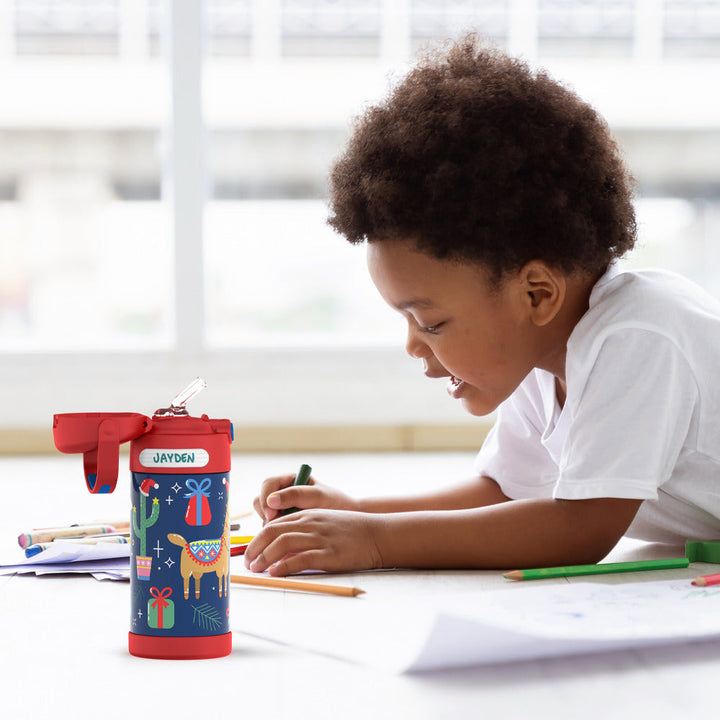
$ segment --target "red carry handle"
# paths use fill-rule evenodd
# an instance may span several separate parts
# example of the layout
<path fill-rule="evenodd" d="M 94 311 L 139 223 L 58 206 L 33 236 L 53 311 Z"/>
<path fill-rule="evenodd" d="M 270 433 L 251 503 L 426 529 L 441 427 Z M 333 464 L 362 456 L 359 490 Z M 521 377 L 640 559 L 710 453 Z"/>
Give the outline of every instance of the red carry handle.
<path fill-rule="evenodd" d="M 71 413 L 54 415 L 53 431 L 54 441 L 58 450 L 65 453 L 83 453 L 83 463 L 86 482 L 89 491 L 94 494 L 113 492 L 116 486 L 119 462 L 119 445 L 147 433 L 152 428 L 152 420 L 147 416 L 136 413 Z"/>

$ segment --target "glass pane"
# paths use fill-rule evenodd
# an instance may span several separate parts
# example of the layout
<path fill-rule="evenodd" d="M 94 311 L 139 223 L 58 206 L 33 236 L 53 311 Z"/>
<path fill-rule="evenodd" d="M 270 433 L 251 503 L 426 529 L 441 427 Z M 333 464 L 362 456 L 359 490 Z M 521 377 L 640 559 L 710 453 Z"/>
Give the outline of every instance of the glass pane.
<path fill-rule="evenodd" d="M 152 49 L 161 11 L 156 3 L 80 2 L 66 3 L 17 0 L 9 16 L 12 53 L 2 59 L 5 101 L 0 109 L 0 335 L 1 351 L 97 350 L 168 347 L 172 339 L 172 251 L 169 216 L 161 200 L 162 130 L 168 115 L 168 84 L 166 67 Z"/>
<path fill-rule="evenodd" d="M 103 0 L 63 2 L 56 0 L 14 0 L 14 24 L 16 35 L 16 47 L 18 55 L 30 56 L 89 55 L 111 56 L 116 54 L 118 49 L 120 15 L 117 0 Z"/>
<path fill-rule="evenodd" d="M 396 344 L 402 342 L 402 321 L 382 302 L 367 275 L 363 248 L 351 246 L 326 225 L 327 174 L 346 137 L 348 121 L 370 97 L 378 97 L 386 85 L 386 69 L 379 64 L 380 0 L 279 0 L 258 4 L 250 14 L 247 2 L 212 1 L 205 6 L 208 36 L 204 96 L 213 197 L 205 211 L 206 335 L 210 347 L 284 346 L 332 346 Z M 219 35 L 219 17 L 234 18 Z M 246 55 L 249 45 L 263 59 Z M 327 53 L 338 52 L 332 63 L 327 62 Z"/>
<path fill-rule="evenodd" d="M 664 32 L 665 36 L 665 55 L 670 58 L 720 58 L 720 3 L 716 0 L 665 0 Z"/>
<path fill-rule="evenodd" d="M 206 213 L 206 254 L 208 287 L 208 341 L 216 347 L 344 345 L 399 344 L 402 340 L 402 319 L 386 306 L 371 283 L 364 261 L 364 247 L 351 245 L 325 225 L 326 207 L 321 200 L 265 200 L 211 202 Z"/>
<path fill-rule="evenodd" d="M 429 41 L 458 36 L 472 29 L 502 46 L 508 36 L 508 0 L 490 0 L 480 3 L 470 0 L 411 0 L 410 28 L 414 47 L 418 49 Z"/>
<path fill-rule="evenodd" d="M 719 0 L 665 1 L 661 18 L 634 0 L 538 0 L 531 20 L 508 0 L 409 0 L 396 6 L 404 16 L 390 18 L 385 2 L 348 0 L 213 0 L 206 5 L 209 40 L 204 95 L 213 196 L 206 213 L 207 337 L 211 346 L 396 344 L 402 336 L 401 321 L 382 303 L 367 277 L 360 249 L 350 247 L 325 225 L 326 177 L 333 158 L 342 148 L 352 116 L 386 93 L 388 68 L 382 55 L 388 35 L 405 35 L 411 54 L 427 41 L 443 40 L 473 27 L 502 46 L 515 36 L 537 45 L 541 64 L 562 81 L 603 98 L 612 98 L 615 105 L 636 94 L 639 80 L 649 89 L 638 104 L 624 103 L 614 130 L 638 184 L 639 243 L 627 263 L 633 266 L 654 264 L 684 273 L 720 297 L 720 257 L 715 249 L 720 232 L 720 176 L 717 162 L 720 134 L 707 97 L 708 59 L 691 52 L 683 57 L 683 88 L 698 86 L 670 120 L 659 113 L 649 119 L 648 105 L 667 96 L 667 83 L 679 50 L 671 42 L 716 42 Z M 640 67 L 633 58 L 639 31 L 656 32 L 665 59 Z M 405 68 L 399 60 L 392 66 L 395 77 Z M 671 28 L 671 18 L 683 19 Z"/>
<path fill-rule="evenodd" d="M 632 53 L 635 12 L 635 0 L 538 0 L 538 33 L 540 56 L 590 58 L 630 57 Z"/>
<path fill-rule="evenodd" d="M 212 55 L 249 56 L 250 50 L 252 19 L 252 6 L 253 0 L 205 0 L 205 30 L 207 38 L 206 42 L 208 53 Z"/>
<path fill-rule="evenodd" d="M 720 235 L 720 201 L 700 198 L 644 197 L 636 201 L 636 209 L 639 241 L 635 249 L 623 262 L 624 266 L 633 268 L 654 267 L 664 268 L 684 275 L 703 287 L 716 297 L 720 298 L 720 249 L 716 240 Z"/>
<path fill-rule="evenodd" d="M 357 56 L 374 56 L 378 54 L 381 17 L 381 0 L 283 0 L 282 26 L 283 46 L 283 53 L 286 57 Z"/>

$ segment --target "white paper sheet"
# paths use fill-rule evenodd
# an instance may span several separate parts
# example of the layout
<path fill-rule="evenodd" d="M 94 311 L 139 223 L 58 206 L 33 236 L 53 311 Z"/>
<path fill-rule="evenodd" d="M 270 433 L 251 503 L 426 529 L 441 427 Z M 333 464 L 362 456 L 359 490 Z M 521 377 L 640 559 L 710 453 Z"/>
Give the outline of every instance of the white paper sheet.
<path fill-rule="evenodd" d="M 16 562 L 0 565 L 0 575 L 33 573 L 39 575 L 69 573 L 88 573 L 100 579 L 130 579 L 129 567 L 130 545 L 125 544 L 101 542 L 96 544 L 85 544 L 56 541 L 46 550 L 30 558 L 19 558 Z"/>
<path fill-rule="evenodd" d="M 695 588 L 688 579 L 624 584 L 581 583 L 535 586 L 528 584 L 506 589 L 434 598 L 425 602 L 410 598 L 373 602 L 370 598 L 328 599 L 324 602 L 283 603 L 281 611 L 273 602 L 254 607 L 252 613 L 234 614 L 231 623 L 234 630 L 380 668 L 408 672 L 563 655 L 720 638 L 720 588 Z"/>

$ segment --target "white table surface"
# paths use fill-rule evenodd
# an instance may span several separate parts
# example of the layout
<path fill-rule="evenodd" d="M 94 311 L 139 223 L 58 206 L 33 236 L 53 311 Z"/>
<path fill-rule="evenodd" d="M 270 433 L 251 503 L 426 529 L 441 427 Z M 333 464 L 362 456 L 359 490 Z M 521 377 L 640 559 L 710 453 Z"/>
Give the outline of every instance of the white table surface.
<path fill-rule="evenodd" d="M 478 718 L 627 718 L 633 717 L 678 718 L 717 708 L 716 687 L 720 674 L 720 643 L 702 643 L 457 669 L 411 675 L 398 675 L 281 645 L 236 632 L 230 657 L 197 661 L 163 661 L 134 658 L 127 653 L 129 583 L 95 580 L 87 576 L 0 576 L 0 647 L 2 651 L 0 717 L 10 720 L 72 718 L 210 718 L 224 716 L 279 719 Z M 15 537 L 28 528 L 127 516 L 129 505 L 127 459 L 122 457 L 118 489 L 110 496 L 92 496 L 85 490 L 80 457 L 0 458 L 0 560 L 7 562 L 20 556 Z M 235 513 L 247 508 L 261 480 L 271 474 L 295 471 L 301 461 L 313 465 L 316 476 L 360 495 L 433 487 L 469 475 L 472 454 L 254 455 L 233 457 L 231 509 Z M 333 604 L 493 588 L 505 582 L 497 572 L 457 571 L 392 572 L 337 575 L 322 580 L 359 586 L 368 592 L 359 600 L 232 586 L 231 619 L 270 602 L 296 609 L 299 603 L 324 603 L 332 613 Z M 668 548 L 624 546 L 611 559 L 667 557 Z M 693 577 L 698 573 L 691 568 L 664 577 Z M 606 576 L 609 582 L 628 581 L 617 576 Z"/>

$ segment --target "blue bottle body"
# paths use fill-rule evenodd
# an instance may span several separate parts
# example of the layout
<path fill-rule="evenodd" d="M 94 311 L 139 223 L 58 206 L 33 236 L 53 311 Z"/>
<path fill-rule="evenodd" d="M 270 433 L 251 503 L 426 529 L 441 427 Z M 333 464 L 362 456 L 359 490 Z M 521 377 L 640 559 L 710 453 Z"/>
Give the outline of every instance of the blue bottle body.
<path fill-rule="evenodd" d="M 136 635 L 185 638 L 221 635 L 229 632 L 229 518 L 228 513 L 229 473 L 162 473 L 132 472 L 130 533 L 131 537 L 131 608 L 130 631 Z"/>

